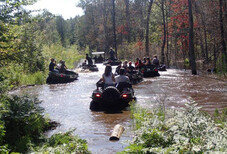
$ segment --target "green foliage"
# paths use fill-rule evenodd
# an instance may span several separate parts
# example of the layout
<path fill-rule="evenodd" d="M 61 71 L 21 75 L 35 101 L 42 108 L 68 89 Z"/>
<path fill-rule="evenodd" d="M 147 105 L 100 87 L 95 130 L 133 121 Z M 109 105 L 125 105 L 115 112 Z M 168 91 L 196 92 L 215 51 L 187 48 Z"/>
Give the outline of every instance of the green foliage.
<path fill-rule="evenodd" d="M 77 46 L 72 46 L 68 48 L 65 48 L 58 44 L 53 45 L 49 46 L 44 46 L 44 53 L 46 61 L 46 65 L 50 65 L 49 64 L 51 58 L 55 58 L 57 61 L 58 63 L 60 60 L 64 60 L 66 63 L 66 65 L 67 67 L 72 69 L 75 68 L 75 62 L 79 61 L 85 55 L 80 54 L 78 50 L 77 51 Z"/>
<path fill-rule="evenodd" d="M 10 23 L 15 22 L 20 18 L 26 13 L 26 9 L 25 11 L 22 6 L 25 5 L 33 4 L 36 0 L 5 0 L 2 2 L 1 0 L 0 15 L 0 21 L 2 21 Z"/>
<path fill-rule="evenodd" d="M 43 71 L 45 70 L 44 65 L 44 58 L 42 54 L 42 45 L 37 42 L 37 40 L 39 36 L 40 35 L 38 29 L 37 31 L 37 27 L 36 23 L 28 23 L 30 24 L 25 24 L 22 26 L 20 26 L 19 33 L 18 43 L 16 49 L 18 49 L 19 50 L 21 55 L 19 61 L 18 59 L 18 63 L 22 63 L 24 67 L 24 71 L 25 70 L 29 73 L 34 73 L 38 71 Z"/>
<path fill-rule="evenodd" d="M 227 65 L 225 64 L 225 60 L 226 58 L 224 54 L 220 54 L 222 55 L 218 58 L 217 62 L 217 66 L 216 64 L 217 68 L 217 72 L 222 74 L 226 74 L 227 72 L 227 67 L 226 69 Z"/>
<path fill-rule="evenodd" d="M 3 93 L 15 87 L 21 86 L 24 85 L 41 84 L 45 83 L 46 77 L 47 77 L 45 72 L 41 72 L 41 71 L 34 73 L 28 73 L 24 72 L 24 68 L 23 65 L 22 65 L 11 63 L 12 64 L 1 68 L 0 69 L 1 73 L 0 74 L 0 93 Z"/>
<path fill-rule="evenodd" d="M 184 61 L 184 65 L 187 69 L 188 68 L 190 67 L 190 63 L 188 58 L 187 57 Z"/>
<path fill-rule="evenodd" d="M 219 124 L 220 124 L 220 126 L 224 127 L 226 122 L 227 122 L 227 108 L 225 108 L 221 111 L 223 112 L 221 114 L 218 109 L 215 110 L 214 115 L 214 121 Z"/>
<path fill-rule="evenodd" d="M 72 135 L 73 130 L 63 134 L 56 134 L 49 138 L 44 138 L 44 133 L 49 126 L 49 119 L 45 118 L 43 113 L 44 109 L 40 105 L 41 102 L 35 97 L 30 99 L 28 96 L 20 96 L 22 97 L 15 96 L 9 97 L 6 95 L 1 95 L 0 102 L 0 148 L 0 153 L 7 153 L 15 151 L 16 152 L 25 153 L 29 152 L 34 153 L 60 153 L 58 154 L 65 153 L 90 153 L 88 150 L 86 141 L 81 139 L 78 137 Z"/>
<path fill-rule="evenodd" d="M 4 121 L 2 119 L 2 114 L 5 113 L 5 110 L 3 105 L 6 100 L 5 99 L 5 95 L 0 95 L 1 96 L 0 101 L 0 145 L 3 145 L 4 141 L 3 141 L 5 134 L 5 128 Z"/>
<path fill-rule="evenodd" d="M 20 81 L 20 85 L 34 85 L 32 84 L 39 85 L 44 84 L 46 81 L 47 76 L 46 76 L 44 72 L 35 72 L 37 73 L 29 74 L 22 74 L 19 83 Z"/>
<path fill-rule="evenodd" d="M 70 131 L 63 134 L 56 134 L 52 136 L 40 147 L 36 147 L 32 149 L 33 153 L 54 153 L 58 154 L 65 153 L 82 153 L 87 154 L 91 153 L 88 150 L 87 145 L 85 140 L 80 139 L 76 136 L 73 136 L 72 133 L 74 131 Z"/>
<path fill-rule="evenodd" d="M 177 111 L 173 110 L 169 110 L 155 109 L 151 115 L 148 111 L 146 116 L 143 111 L 138 110 L 133 110 L 135 117 L 134 115 L 136 121 L 141 121 L 142 116 L 143 118 L 140 127 L 135 127 L 137 128 L 134 140 L 122 153 L 194 153 L 227 152 L 227 131 L 226 122 L 222 120 L 222 127 L 214 122 L 210 116 L 199 111 L 200 108 L 194 103 L 190 103 L 186 105 L 186 110 L 182 112 Z M 223 111 L 224 116 L 226 111 L 224 109 Z M 139 113 L 142 113 L 139 117 Z"/>
<path fill-rule="evenodd" d="M 5 125 L 5 133 L 4 140 L 9 146 L 13 151 L 24 152 L 28 150 L 28 146 L 29 144 L 38 142 L 43 134 L 45 129 L 48 125 L 48 121 L 44 118 L 43 112 L 43 108 L 39 107 L 40 101 L 36 98 L 30 98 L 26 96 L 20 97 L 16 96 L 12 96 L 12 98 L 8 98 L 4 103 L 4 107 L 7 111 L 2 114 L 1 120 L 4 121 Z"/>

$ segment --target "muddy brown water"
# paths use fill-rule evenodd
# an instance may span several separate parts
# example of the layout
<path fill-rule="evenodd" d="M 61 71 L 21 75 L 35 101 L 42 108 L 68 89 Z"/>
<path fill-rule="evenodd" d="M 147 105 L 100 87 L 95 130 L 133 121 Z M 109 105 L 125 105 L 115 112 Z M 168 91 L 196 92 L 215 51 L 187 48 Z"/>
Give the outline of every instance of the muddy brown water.
<path fill-rule="evenodd" d="M 133 130 L 130 115 L 130 111 L 126 110 L 119 113 L 92 112 L 88 109 L 90 104 L 92 91 L 96 88 L 95 84 L 100 77 L 104 70 L 104 65 L 98 65 L 99 69 L 99 72 L 85 73 L 79 73 L 79 79 L 69 84 L 44 85 L 20 89 L 12 93 L 35 95 L 42 101 L 41 106 L 45 108 L 45 112 L 49 117 L 51 119 L 60 123 L 60 126 L 55 129 L 48 132 L 47 135 L 50 136 L 55 133 L 68 131 L 76 128 L 74 133 L 83 139 L 87 140 L 89 149 L 93 154 L 105 153 L 112 154 L 121 151 L 130 143 L 127 142 L 133 139 Z M 137 104 L 148 109 L 163 104 L 167 107 L 179 109 L 183 108 L 185 104 L 191 100 L 195 100 L 202 108 L 202 110 L 212 113 L 216 108 L 221 109 L 227 106 L 227 82 L 215 79 L 208 75 L 204 75 L 192 76 L 189 71 L 183 71 L 174 69 L 170 69 L 165 72 L 160 72 L 161 76 L 153 78 L 146 78 L 140 83 L 134 86 L 135 94 L 137 98 Z M 121 124 L 126 129 L 118 142 L 109 141 L 109 138 L 113 129 L 116 124 Z"/>

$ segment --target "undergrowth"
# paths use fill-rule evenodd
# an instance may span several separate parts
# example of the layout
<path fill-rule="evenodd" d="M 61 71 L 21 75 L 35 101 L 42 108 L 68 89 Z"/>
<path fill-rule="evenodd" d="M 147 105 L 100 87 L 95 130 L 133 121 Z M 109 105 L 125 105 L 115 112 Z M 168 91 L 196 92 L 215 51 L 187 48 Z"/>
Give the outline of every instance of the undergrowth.
<path fill-rule="evenodd" d="M 13 153 L 17 152 L 22 153 L 80 153 L 89 153 L 87 146 L 86 141 L 78 138 L 77 136 L 73 136 L 71 131 L 64 134 L 55 134 L 50 138 L 46 138 L 44 134 L 47 129 L 51 127 L 50 119 L 44 115 L 44 109 L 40 105 L 41 101 L 39 101 L 36 97 L 20 96 L 14 96 L 0 95 L 0 153 Z"/>
<path fill-rule="evenodd" d="M 131 143 L 122 153 L 137 153 L 141 154 L 152 153 L 223 153 L 227 152 L 227 128 L 226 122 L 227 114 L 226 110 L 223 110 L 222 114 L 216 112 L 216 116 L 212 117 L 204 113 L 199 111 L 200 107 L 198 107 L 196 103 L 193 102 L 186 104 L 186 109 L 182 112 L 175 110 L 169 109 L 165 109 L 162 107 L 155 109 L 151 111 L 146 109 L 139 108 L 132 105 L 132 113 L 135 129 L 135 135 L 134 139 Z"/>
<path fill-rule="evenodd" d="M 31 153 L 37 154 L 40 153 L 53 153 L 57 154 L 68 153 L 79 153 L 88 154 L 90 153 L 88 150 L 87 144 L 85 140 L 83 140 L 76 136 L 73 136 L 72 133 L 74 131 L 70 131 L 63 134 L 61 134 L 61 133 L 53 135 L 51 138 L 45 140 L 47 141 L 40 146 L 31 149 Z"/>

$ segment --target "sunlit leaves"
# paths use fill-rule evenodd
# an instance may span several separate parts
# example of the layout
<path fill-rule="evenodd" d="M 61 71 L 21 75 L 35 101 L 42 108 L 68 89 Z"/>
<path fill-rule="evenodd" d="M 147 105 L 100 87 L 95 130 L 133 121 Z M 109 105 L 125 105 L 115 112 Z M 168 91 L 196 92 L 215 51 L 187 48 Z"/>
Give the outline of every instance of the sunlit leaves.
<path fill-rule="evenodd" d="M 178 111 L 168 110 L 164 113 L 160 114 L 165 110 L 154 109 L 151 115 L 150 111 L 145 112 L 145 109 L 141 109 L 137 110 L 133 108 L 135 119 L 137 126 L 135 137 L 132 143 L 124 152 L 149 153 L 195 153 L 218 152 L 226 152 L 227 142 L 227 129 L 225 121 L 223 124 L 226 127 L 220 128 L 212 119 L 212 118 L 204 114 L 199 111 L 200 107 L 199 107 L 194 103 L 186 104 L 186 110 L 182 112 Z M 164 119 L 158 117 L 163 114 L 167 114 L 163 117 L 169 117 Z"/>

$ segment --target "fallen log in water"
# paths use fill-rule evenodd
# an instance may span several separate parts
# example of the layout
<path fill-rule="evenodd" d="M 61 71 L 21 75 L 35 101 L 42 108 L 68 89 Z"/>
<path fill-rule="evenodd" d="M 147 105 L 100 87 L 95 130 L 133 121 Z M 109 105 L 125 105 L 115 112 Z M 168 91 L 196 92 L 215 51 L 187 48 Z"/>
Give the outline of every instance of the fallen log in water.
<path fill-rule="evenodd" d="M 111 140 L 119 140 L 121 135 L 122 135 L 123 131 L 125 130 L 124 127 L 119 124 L 115 125 L 114 129 L 109 139 L 109 140 L 113 141 Z"/>

